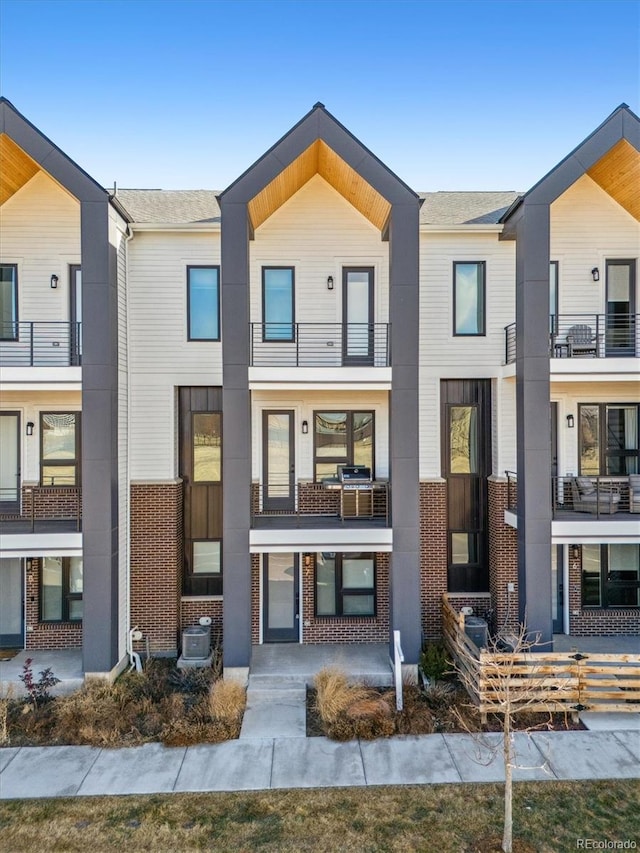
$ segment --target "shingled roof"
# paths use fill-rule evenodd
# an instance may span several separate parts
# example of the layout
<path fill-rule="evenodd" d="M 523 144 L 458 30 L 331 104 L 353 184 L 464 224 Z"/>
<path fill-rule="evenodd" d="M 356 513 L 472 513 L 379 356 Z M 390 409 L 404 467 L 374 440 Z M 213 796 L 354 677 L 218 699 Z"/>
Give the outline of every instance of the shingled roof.
<path fill-rule="evenodd" d="M 220 222 L 220 209 L 216 197 L 218 192 L 210 190 L 118 189 L 116 197 L 130 215 L 134 223 L 177 224 L 181 225 L 196 224 L 214 224 Z M 419 193 L 423 202 L 420 213 L 420 223 L 424 225 L 457 225 L 496 224 L 519 194 L 513 191 L 493 192 L 441 192 Z"/>

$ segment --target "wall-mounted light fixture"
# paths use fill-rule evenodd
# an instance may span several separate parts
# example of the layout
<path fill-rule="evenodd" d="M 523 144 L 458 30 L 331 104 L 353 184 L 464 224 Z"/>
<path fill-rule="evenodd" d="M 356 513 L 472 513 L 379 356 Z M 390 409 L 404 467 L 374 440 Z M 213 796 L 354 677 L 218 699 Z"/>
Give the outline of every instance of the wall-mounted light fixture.
<path fill-rule="evenodd" d="M 309 428 L 308 422 L 307 420 L 303 420 L 301 426 L 303 435 L 304 434 L 308 434 Z"/>
<path fill-rule="evenodd" d="M 599 267 L 593 267 L 591 271 L 592 277 L 594 282 L 595 282 L 599 281 L 600 277 Z"/>
<path fill-rule="evenodd" d="M 311 559 L 309 554 L 304 555 L 304 564 L 306 569 L 310 568 L 311 563 Z"/>
<path fill-rule="evenodd" d="M 334 288 L 334 281 L 333 276 L 329 275 L 327 279 L 327 289 L 329 290 L 333 290 Z"/>
<path fill-rule="evenodd" d="M 26 434 L 27 436 L 31 436 L 33 435 L 34 427 L 34 423 L 30 421 L 26 423 Z"/>
<path fill-rule="evenodd" d="M 574 423 L 575 425 L 574 419 L 574 415 L 569 413 L 566 417 L 567 427 L 571 429 L 572 428 L 574 428 Z"/>
<path fill-rule="evenodd" d="M 58 285 L 58 281 L 59 281 L 58 277 L 56 274 L 52 274 L 50 280 L 50 285 L 51 289 L 56 289 Z"/>
<path fill-rule="evenodd" d="M 572 558 L 576 561 L 579 557 L 580 552 L 580 548 L 578 544 L 574 544 L 570 546 L 571 554 Z"/>

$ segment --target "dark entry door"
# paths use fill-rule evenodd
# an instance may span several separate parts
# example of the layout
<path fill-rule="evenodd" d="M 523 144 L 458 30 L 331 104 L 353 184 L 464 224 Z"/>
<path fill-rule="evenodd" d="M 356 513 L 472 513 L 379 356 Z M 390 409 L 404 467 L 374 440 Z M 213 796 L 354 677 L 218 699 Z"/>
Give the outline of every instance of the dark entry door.
<path fill-rule="evenodd" d="M 263 642 L 299 642 L 299 598 L 298 555 L 293 553 L 272 553 L 263 555 Z"/>
<path fill-rule="evenodd" d="M 294 434 L 295 414 L 293 410 L 263 411 L 263 506 L 265 510 L 291 512 L 295 511 L 295 457 Z"/>
<path fill-rule="evenodd" d="M 343 361 L 345 365 L 365 366 L 374 364 L 374 267 L 362 267 L 360 268 L 343 268 Z"/>
<path fill-rule="evenodd" d="M 606 307 L 605 328 L 606 356 L 636 356 L 636 340 L 635 291 L 636 285 L 635 260 L 606 260 Z"/>

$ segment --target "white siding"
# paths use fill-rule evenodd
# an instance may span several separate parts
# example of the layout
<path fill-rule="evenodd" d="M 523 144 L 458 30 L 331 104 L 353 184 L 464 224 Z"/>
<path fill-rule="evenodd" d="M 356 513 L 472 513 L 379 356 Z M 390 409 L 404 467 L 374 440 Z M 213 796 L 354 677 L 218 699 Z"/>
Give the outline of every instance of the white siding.
<path fill-rule="evenodd" d="M 374 317 L 376 322 L 388 322 L 388 243 L 382 241 L 380 232 L 320 176 L 316 175 L 297 193 L 272 215 L 255 233 L 255 240 L 250 243 L 250 275 L 251 279 L 250 314 L 252 322 L 262 322 L 261 267 L 272 265 L 295 266 L 295 309 L 297 322 L 339 323 L 342 319 L 342 266 L 373 266 L 375 282 Z M 327 278 L 330 274 L 334 280 L 334 291 L 327 290 Z"/>
<path fill-rule="evenodd" d="M 638 258 L 640 254 L 640 224 L 601 189 L 585 174 L 551 206 L 550 259 L 559 261 L 559 314 L 592 313 L 603 313 L 605 305 L 605 260 L 617 258 Z M 594 282 L 590 273 L 593 266 L 600 269 L 600 282 Z"/>
<path fill-rule="evenodd" d="M 440 437 L 440 379 L 464 378 L 495 379 L 501 375 L 501 367 L 505 361 L 505 326 L 515 320 L 515 243 L 511 241 L 500 242 L 497 233 L 421 233 L 420 244 L 420 474 L 421 479 L 441 476 Z M 453 332 L 453 261 L 486 261 L 486 336 L 454 337 Z M 494 445 L 494 464 L 501 464 L 502 450 Z M 500 426 L 494 423 L 494 441 L 501 433 Z"/>
<path fill-rule="evenodd" d="M 68 321 L 70 308 L 69 285 L 69 264 L 80 264 L 80 207 L 77 201 L 41 170 L 2 206 L 0 214 L 1 238 L 0 249 L 2 263 L 17 263 L 19 288 L 18 309 L 20 321 Z M 56 274 L 59 280 L 57 289 L 50 289 L 51 274 Z"/>
<path fill-rule="evenodd" d="M 498 380 L 493 383 L 492 394 L 494 395 L 493 406 L 494 429 L 492 438 L 493 444 L 493 474 L 500 476 L 504 476 L 506 470 L 516 471 L 516 385 L 515 378 Z"/>
<path fill-rule="evenodd" d="M 182 385 L 222 385 L 221 343 L 187 342 L 186 266 L 194 264 L 218 265 L 220 261 L 220 233 L 156 233 L 138 232 L 129 244 L 128 272 L 130 411 L 130 478 L 136 480 L 167 480 L 176 476 L 175 439 L 175 387 Z"/>

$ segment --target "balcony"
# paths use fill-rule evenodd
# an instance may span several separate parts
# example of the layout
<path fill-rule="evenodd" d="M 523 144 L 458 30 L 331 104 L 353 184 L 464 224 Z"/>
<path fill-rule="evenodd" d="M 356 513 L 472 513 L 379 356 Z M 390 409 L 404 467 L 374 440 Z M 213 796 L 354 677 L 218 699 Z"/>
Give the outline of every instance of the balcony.
<path fill-rule="evenodd" d="M 640 356 L 640 314 L 619 314 L 615 315 L 595 314 L 562 314 L 550 317 L 549 354 L 551 359 L 602 359 Z M 510 365 L 516 361 L 516 323 L 505 326 L 505 362 Z"/>
<path fill-rule="evenodd" d="M 48 487 L 24 485 L 22 489 L 22 511 L 12 514 L 0 511 L 0 533 L 3 537 L 13 534 L 36 533 L 63 533 L 80 532 L 82 528 L 82 497 L 81 488 L 68 486 Z"/>
<path fill-rule="evenodd" d="M 81 335 L 81 324 L 62 321 L 40 321 L 34 322 L 0 322 L 0 367 L 7 368 L 42 367 L 78 367 L 81 363 L 82 340 Z"/>
<path fill-rule="evenodd" d="M 390 484 L 385 481 L 375 481 L 367 488 L 356 490 L 348 490 L 336 484 L 328 487 L 324 483 L 301 482 L 291 485 L 267 485 L 254 483 L 252 487 L 252 499 L 251 526 L 255 529 L 285 529 L 302 528 L 311 529 L 376 527 L 387 529 L 390 525 Z"/>
<path fill-rule="evenodd" d="M 629 477 L 621 476 L 582 476 L 569 475 L 561 477 L 552 477 L 550 495 L 553 521 L 591 522 L 595 520 L 608 521 L 632 521 L 637 524 L 640 519 L 640 494 L 631 490 Z M 507 471 L 508 491 L 507 512 L 517 514 L 517 475 L 513 472 Z"/>
<path fill-rule="evenodd" d="M 363 368 L 389 368 L 391 363 L 389 324 L 383 323 L 366 324 L 306 323 L 283 324 L 279 323 L 251 323 L 250 328 L 250 367 L 255 368 L 343 368 L 348 367 Z"/>

